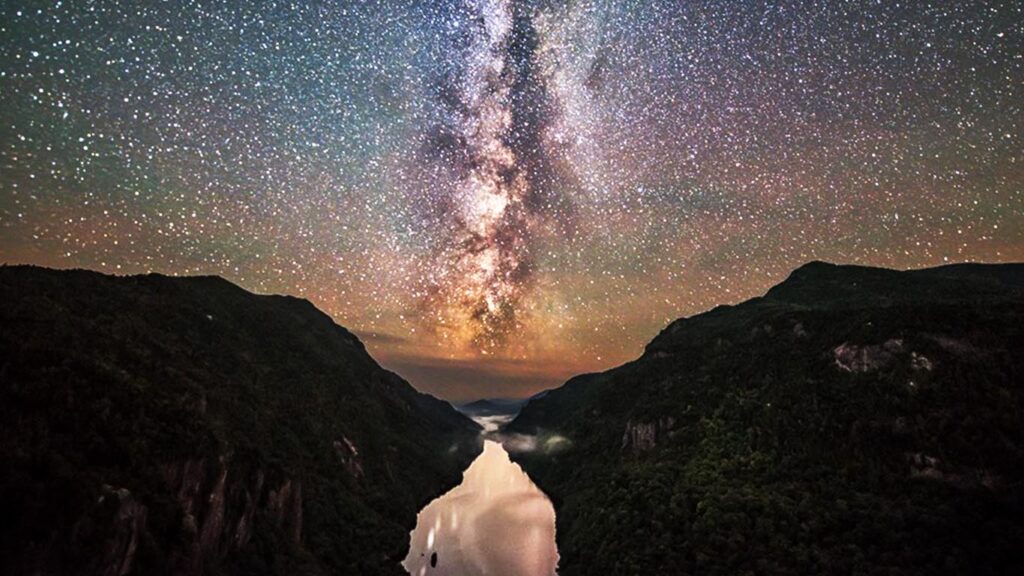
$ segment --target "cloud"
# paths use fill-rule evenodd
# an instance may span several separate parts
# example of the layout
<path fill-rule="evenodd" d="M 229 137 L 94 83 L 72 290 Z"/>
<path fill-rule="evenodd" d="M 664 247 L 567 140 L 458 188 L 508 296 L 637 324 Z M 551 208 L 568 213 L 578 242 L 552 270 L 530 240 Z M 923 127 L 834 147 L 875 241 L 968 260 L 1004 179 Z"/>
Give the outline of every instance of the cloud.
<path fill-rule="evenodd" d="M 517 433 L 498 433 L 489 435 L 490 439 L 500 442 L 509 454 L 525 453 L 538 453 L 546 455 L 555 454 L 567 450 L 572 447 L 572 441 L 566 437 L 556 433 L 542 431 L 536 435 L 529 435 Z"/>

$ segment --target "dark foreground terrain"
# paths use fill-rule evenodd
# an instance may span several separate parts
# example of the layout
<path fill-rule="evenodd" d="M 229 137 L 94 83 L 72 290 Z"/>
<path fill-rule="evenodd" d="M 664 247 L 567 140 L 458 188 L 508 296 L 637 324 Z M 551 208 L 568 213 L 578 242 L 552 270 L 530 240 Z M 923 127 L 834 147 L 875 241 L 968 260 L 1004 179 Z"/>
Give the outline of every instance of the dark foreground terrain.
<path fill-rule="evenodd" d="M 460 481 L 462 471 L 480 450 L 477 426 L 443 402 L 420 393 L 373 361 L 357 338 L 302 299 L 253 295 L 217 277 L 171 278 L 155 275 L 118 278 L 85 271 L 56 271 L 31 267 L 2 267 L 0 275 L 0 574 L 398 574 L 419 508 Z"/>
<path fill-rule="evenodd" d="M 811 262 L 762 297 L 673 322 L 649 344 L 640 359 L 601 374 L 581 376 L 529 403 L 507 431 L 538 435 L 538 451 L 516 458 L 556 503 L 561 575 L 622 574 L 1024 574 L 1024 265 L 961 265 L 905 272 Z"/>

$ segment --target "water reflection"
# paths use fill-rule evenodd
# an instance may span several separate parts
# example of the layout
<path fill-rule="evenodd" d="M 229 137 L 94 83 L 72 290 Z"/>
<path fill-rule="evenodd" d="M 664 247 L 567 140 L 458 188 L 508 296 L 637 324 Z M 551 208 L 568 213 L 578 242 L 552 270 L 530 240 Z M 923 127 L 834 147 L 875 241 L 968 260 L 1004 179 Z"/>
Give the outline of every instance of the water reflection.
<path fill-rule="evenodd" d="M 410 551 L 402 566 L 413 576 L 439 575 L 466 576 L 480 575 L 505 576 L 550 576 L 555 574 L 558 558 L 555 542 L 555 512 L 549 499 L 533 483 L 521 468 L 510 460 L 500 443 L 485 441 L 483 452 L 465 472 L 463 481 L 459 486 L 432 502 L 420 512 L 416 527 L 411 536 Z"/>

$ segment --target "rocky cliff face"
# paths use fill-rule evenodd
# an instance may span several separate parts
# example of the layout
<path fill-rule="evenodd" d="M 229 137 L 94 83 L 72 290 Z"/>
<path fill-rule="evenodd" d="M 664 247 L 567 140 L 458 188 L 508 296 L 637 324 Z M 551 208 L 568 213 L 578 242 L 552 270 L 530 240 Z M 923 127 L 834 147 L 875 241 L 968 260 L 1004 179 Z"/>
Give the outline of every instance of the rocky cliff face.
<path fill-rule="evenodd" d="M 565 439 L 563 451 L 521 451 L 515 457 L 556 504 L 561 574 L 884 574 L 1024 573 L 1024 509 L 1020 496 L 1024 462 L 1024 265 L 964 265 L 908 272 L 813 263 L 799 269 L 763 297 L 672 322 L 647 347 L 641 358 L 604 373 L 577 377 L 529 403 L 506 429 L 512 433 Z"/>
<path fill-rule="evenodd" d="M 418 508 L 457 483 L 462 471 L 479 451 L 478 427 L 445 403 L 416 392 L 400 378 L 375 364 L 356 337 L 304 301 L 286 297 L 256 296 L 217 278 L 111 277 L 84 271 L 61 272 L 29 267 L 0 268 L 0 423 L 0 517 L 0 574 L 263 574 L 402 573 L 400 566 Z"/>
<path fill-rule="evenodd" d="M 250 540 L 257 515 L 270 521 L 275 530 L 286 536 L 289 544 L 300 547 L 302 543 L 302 499 L 301 484 L 286 478 L 278 488 L 266 487 L 264 470 L 258 470 L 245 477 L 235 478 L 227 461 L 222 457 L 211 463 L 204 459 L 188 460 L 160 467 L 166 484 L 180 514 L 182 545 L 166 557 L 166 568 L 172 573 L 202 575 L 210 565 L 217 565 L 233 554 L 243 551 Z M 103 553 L 89 562 L 88 572 L 112 576 L 121 576 L 137 573 L 136 557 L 142 542 L 156 537 L 147 524 L 149 508 L 128 489 L 104 485 L 96 504 L 96 512 L 78 521 L 72 529 L 73 535 L 83 528 L 84 523 L 98 521 L 100 525 L 106 524 L 110 533 L 103 546 Z M 59 542 L 55 540 L 37 556 L 44 565 L 46 558 L 60 555 Z"/>
<path fill-rule="evenodd" d="M 657 447 L 659 441 L 670 435 L 675 422 L 674 417 L 668 416 L 649 422 L 638 422 L 628 421 L 623 435 L 621 448 L 625 451 L 640 452 L 648 451 Z"/>
<path fill-rule="evenodd" d="M 102 555 L 93 567 L 97 571 L 105 576 L 124 576 L 132 573 L 135 566 L 135 559 L 139 544 L 146 533 L 147 507 L 138 502 L 127 488 L 116 489 L 105 485 L 97 504 L 102 505 L 108 499 L 114 502 L 114 513 L 110 520 L 113 535 L 107 541 Z M 47 553 L 56 553 L 51 548 Z"/>

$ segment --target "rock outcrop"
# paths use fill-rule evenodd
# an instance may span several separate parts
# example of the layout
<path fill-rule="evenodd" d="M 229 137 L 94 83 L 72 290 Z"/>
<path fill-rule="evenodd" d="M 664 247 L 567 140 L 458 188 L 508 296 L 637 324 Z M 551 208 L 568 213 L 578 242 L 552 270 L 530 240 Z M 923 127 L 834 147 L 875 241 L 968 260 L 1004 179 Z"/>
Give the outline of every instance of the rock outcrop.
<path fill-rule="evenodd" d="M 857 373 L 864 373 L 888 367 L 903 350 L 903 341 L 899 339 L 890 339 L 882 344 L 876 345 L 855 345 L 848 343 L 843 343 L 833 349 L 833 355 L 837 366 L 845 371 Z"/>
<path fill-rule="evenodd" d="M 116 502 L 116 510 L 111 519 L 112 535 L 107 541 L 100 563 L 97 567 L 104 576 L 124 576 L 132 573 L 135 566 L 135 558 L 141 540 L 146 532 L 148 509 L 134 498 L 129 490 L 122 488 L 117 489 L 104 485 L 104 493 L 98 501 L 102 505 L 108 498 Z"/>
<path fill-rule="evenodd" d="M 663 437 L 670 432 L 675 423 L 675 418 L 668 416 L 649 422 L 627 422 L 622 439 L 621 449 L 635 452 L 644 452 L 654 449 Z"/>

